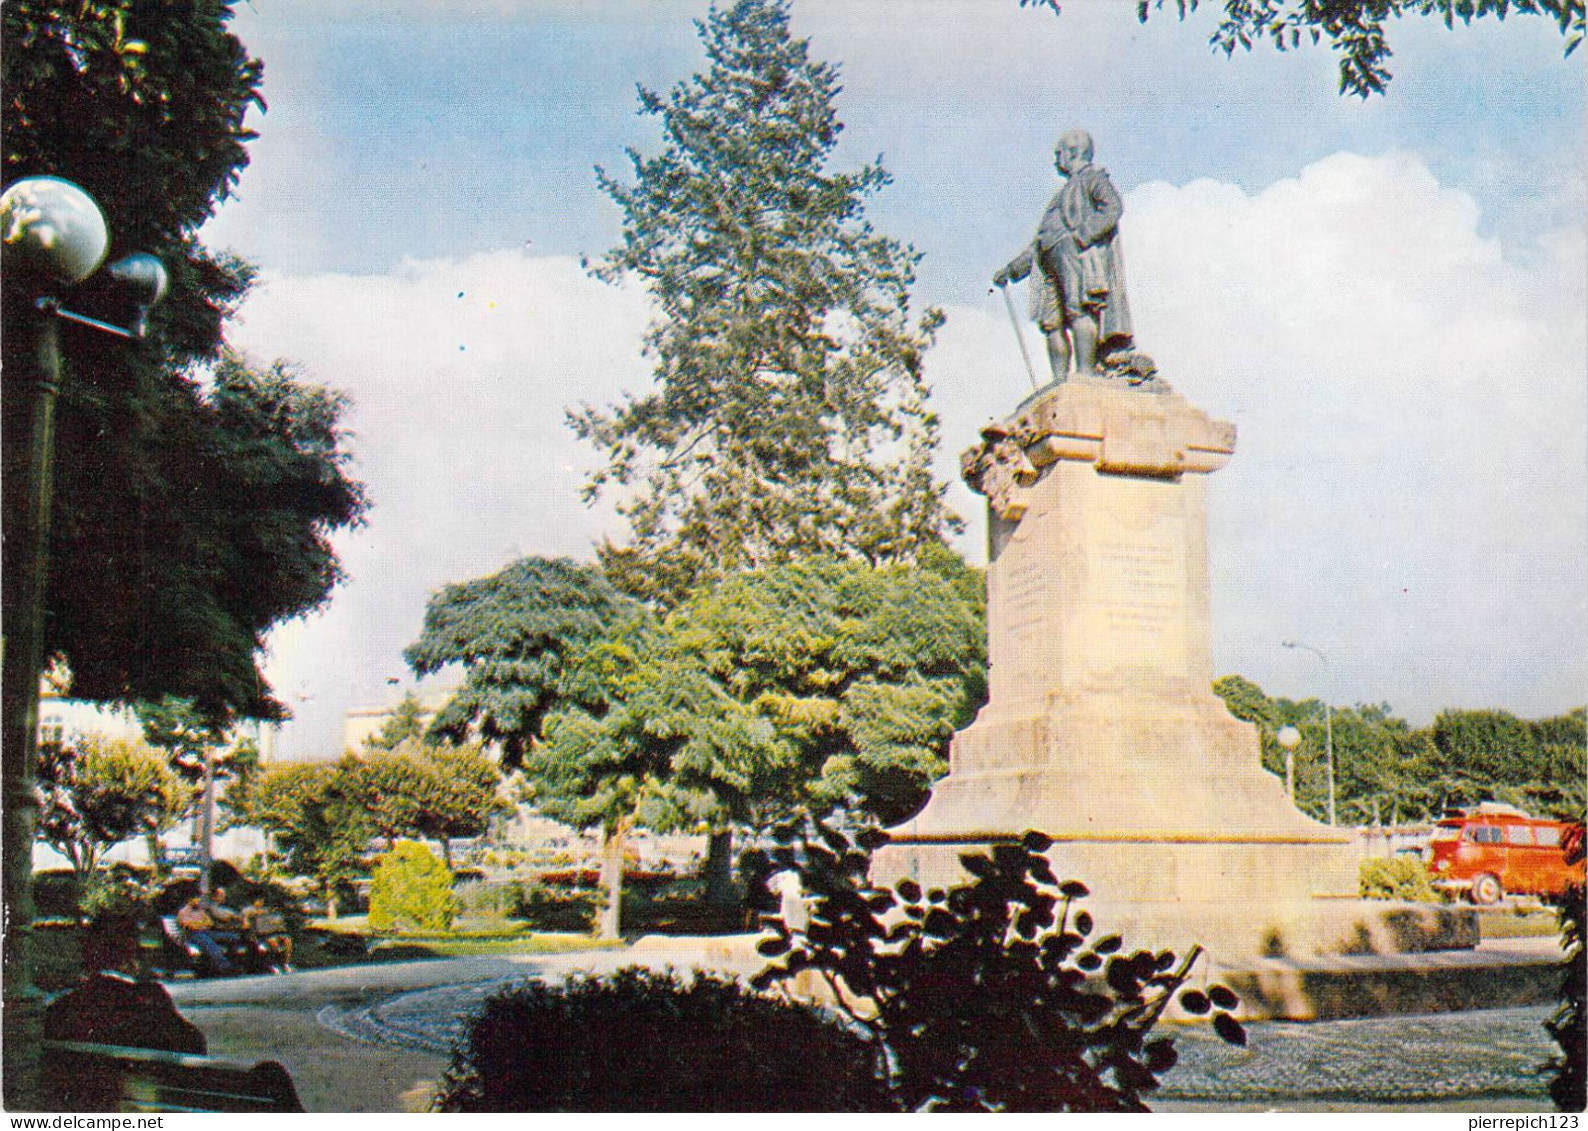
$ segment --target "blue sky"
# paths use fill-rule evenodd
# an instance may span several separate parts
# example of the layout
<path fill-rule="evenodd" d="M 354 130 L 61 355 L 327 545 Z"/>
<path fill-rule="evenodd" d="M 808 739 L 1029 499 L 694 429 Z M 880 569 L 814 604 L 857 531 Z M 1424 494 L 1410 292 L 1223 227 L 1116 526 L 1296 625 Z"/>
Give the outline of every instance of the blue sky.
<path fill-rule="evenodd" d="M 1519 18 L 1451 31 L 1422 19 L 1392 27 L 1394 80 L 1385 99 L 1341 99 L 1327 50 L 1212 55 L 1213 4 L 1183 25 L 1167 12 L 1139 25 L 1129 0 L 1068 0 L 1061 18 L 1000 0 L 795 0 L 794 30 L 843 71 L 841 167 L 881 155 L 896 181 L 871 206 L 874 223 L 924 253 L 916 300 L 946 307 L 950 321 L 927 365 L 945 425 L 944 477 L 985 418 L 1012 409 L 1025 382 L 1009 324 L 986 280 L 1027 238 L 1053 185 L 1051 143 L 1065 127 L 1086 126 L 1127 202 L 1125 234 L 1139 338 L 1181 393 L 1241 429 L 1241 450 L 1212 484 L 1216 670 L 1243 672 L 1274 693 L 1379 701 L 1422 720 L 1443 706 L 1499 706 L 1537 716 L 1588 700 L 1584 387 L 1584 67 L 1545 21 Z M 284 735 L 289 753 L 334 754 L 343 710 L 393 698 L 407 682 L 399 650 L 416 635 L 428 593 L 534 552 L 589 557 L 592 538 L 619 531 L 604 508 L 584 509 L 576 490 L 590 459 L 562 425 L 562 408 L 643 387 L 644 294 L 588 281 L 576 263 L 617 241 L 617 211 L 596 189 L 592 167 L 627 173 L 623 147 L 654 148 L 654 125 L 636 116 L 635 83 L 664 90 L 700 66 L 696 0 L 364 3 L 240 3 L 236 30 L 266 65 L 266 99 L 250 170 L 204 237 L 256 260 L 265 274 L 233 337 L 254 354 L 298 359 L 311 377 L 350 391 L 355 452 L 377 503 L 368 527 L 341 540 L 351 579 L 321 616 L 278 632 L 269 670 L 299 716 Z M 965 551 L 981 555 L 980 501 L 956 486 L 952 499 L 972 521 Z M 1302 638 L 1330 656 L 1328 669 L 1276 642 Z"/>

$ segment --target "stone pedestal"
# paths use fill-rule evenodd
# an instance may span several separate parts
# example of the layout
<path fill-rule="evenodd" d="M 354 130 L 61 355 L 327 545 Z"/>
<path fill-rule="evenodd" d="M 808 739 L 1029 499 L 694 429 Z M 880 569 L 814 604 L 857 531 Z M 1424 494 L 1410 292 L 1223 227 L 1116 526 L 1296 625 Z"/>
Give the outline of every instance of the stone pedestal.
<path fill-rule="evenodd" d="M 1093 893 L 1086 905 L 1108 930 L 1125 932 L 1127 944 L 1181 947 L 1200 942 L 1219 959 L 1327 950 L 1335 937 L 1355 934 L 1358 854 L 1349 836 L 1302 815 L 1286 798 L 1281 781 L 1261 767 L 1257 728 L 1233 718 L 1212 690 L 1205 478 L 1233 455 L 1236 432 L 1166 389 L 1136 388 L 1119 381 L 1076 379 L 1037 394 L 963 457 L 965 477 L 989 502 L 989 703 L 951 745 L 951 768 L 917 818 L 890 831 L 895 840 L 874 858 L 878 881 L 909 875 L 931 887 L 960 878 L 959 854 L 1038 828 L 1056 840 L 1051 853 L 1058 876 L 1084 881 Z"/>

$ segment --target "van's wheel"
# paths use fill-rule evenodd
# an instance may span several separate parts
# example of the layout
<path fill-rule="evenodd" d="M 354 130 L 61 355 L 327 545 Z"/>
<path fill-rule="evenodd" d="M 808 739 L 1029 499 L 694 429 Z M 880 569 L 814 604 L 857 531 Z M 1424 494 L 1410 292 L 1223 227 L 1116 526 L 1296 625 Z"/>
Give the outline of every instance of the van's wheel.
<path fill-rule="evenodd" d="M 1500 901 L 1504 894 L 1503 888 L 1497 877 L 1486 873 L 1476 878 L 1471 889 L 1471 898 L 1474 903 L 1480 905 L 1491 905 Z"/>

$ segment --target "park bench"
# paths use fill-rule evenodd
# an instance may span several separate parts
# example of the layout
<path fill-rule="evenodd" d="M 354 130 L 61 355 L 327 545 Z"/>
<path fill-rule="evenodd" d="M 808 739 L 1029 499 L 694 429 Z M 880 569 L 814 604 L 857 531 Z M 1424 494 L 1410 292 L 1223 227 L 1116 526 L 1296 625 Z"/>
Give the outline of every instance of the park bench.
<path fill-rule="evenodd" d="M 132 1112 L 304 1112 L 292 1081 L 284 1066 L 272 1060 L 251 1065 L 204 1056 L 148 1049 L 69 1041 L 44 1041 L 42 1071 L 45 1092 L 55 1109 Z"/>
<path fill-rule="evenodd" d="M 157 968 L 167 976 L 189 970 L 201 976 L 211 976 L 217 973 L 209 958 L 190 941 L 174 915 L 160 916 L 162 950 Z M 263 973 L 270 969 L 270 953 L 254 939 L 230 931 L 236 940 L 223 946 L 238 973 Z"/>

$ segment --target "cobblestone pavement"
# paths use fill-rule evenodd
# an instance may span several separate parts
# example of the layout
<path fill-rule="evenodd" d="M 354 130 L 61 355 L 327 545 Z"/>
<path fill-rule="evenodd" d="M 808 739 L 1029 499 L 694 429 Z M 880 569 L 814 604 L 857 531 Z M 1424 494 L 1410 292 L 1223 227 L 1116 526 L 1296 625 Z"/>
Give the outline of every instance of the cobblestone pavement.
<path fill-rule="evenodd" d="M 1178 1026 L 1174 1032 L 1181 1060 L 1157 1094 L 1161 1099 L 1247 1103 L 1371 1104 L 1399 1107 L 1462 1101 L 1478 1106 L 1491 1101 L 1525 1101 L 1549 1110 L 1545 1079 L 1536 1070 L 1558 1050 L 1542 1026 L 1552 1010 L 1551 1006 L 1306 1023 L 1262 1022 L 1248 1024 L 1248 1047 L 1227 1046 L 1203 1026 Z"/>
<path fill-rule="evenodd" d="M 1501 1010 L 1304 1023 L 1258 1022 L 1249 1024 L 1247 1048 L 1224 1045 L 1205 1026 L 1181 1025 L 1172 1028 L 1182 1058 L 1153 1100 L 1213 1107 L 1224 1105 L 1394 1107 L 1505 1102 L 1548 1108 L 1544 1079 L 1536 1071 L 1556 1050 L 1541 1024 L 1551 1011 L 1547 1006 Z M 319 1014 L 321 1023 L 341 1034 L 374 1043 L 445 1053 L 483 1000 L 517 977 L 463 985 L 434 987 L 400 995 L 354 1010 L 329 1006 Z"/>
<path fill-rule="evenodd" d="M 1539 1007 L 1305 1023 L 1249 1022 L 1247 1049 L 1225 1045 L 1202 1025 L 1171 1026 L 1182 1059 L 1149 1102 L 1166 1110 L 1312 1109 L 1421 1110 L 1436 1109 L 1549 1110 L 1544 1081 L 1536 1069 L 1558 1051 L 1542 1027 L 1552 1007 Z M 310 972 L 277 978 L 219 980 L 171 987 L 181 1007 L 202 1025 L 224 1023 L 230 1037 L 211 1050 L 221 1055 L 279 1056 L 288 1042 L 297 1059 L 292 1066 L 311 1110 L 401 1110 L 396 1096 L 421 1078 L 436 1079 L 456 1036 L 482 1001 L 503 986 L 530 977 L 559 977 L 578 970 L 600 973 L 637 961 L 687 970 L 699 956 L 628 948 L 616 951 L 504 959 L 460 959 Z M 380 1065 L 393 1055 L 395 1049 L 412 1060 L 405 1079 L 369 1087 L 368 1106 L 353 1107 L 345 1083 L 361 1055 Z M 275 1036 L 261 1023 L 269 1018 L 299 1026 Z M 326 1060 L 332 1052 L 347 1063 Z"/>
<path fill-rule="evenodd" d="M 370 1043 L 447 1054 L 483 1001 L 505 986 L 534 977 L 560 978 L 574 972 L 607 973 L 646 958 L 627 950 L 540 957 L 519 961 L 518 970 L 462 984 L 436 986 L 354 1004 L 330 1001 L 317 1012 L 318 1023 L 341 1036 Z M 689 963 L 686 957 L 675 962 L 680 969 L 688 969 Z"/>

